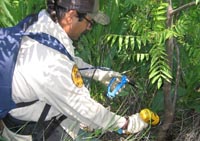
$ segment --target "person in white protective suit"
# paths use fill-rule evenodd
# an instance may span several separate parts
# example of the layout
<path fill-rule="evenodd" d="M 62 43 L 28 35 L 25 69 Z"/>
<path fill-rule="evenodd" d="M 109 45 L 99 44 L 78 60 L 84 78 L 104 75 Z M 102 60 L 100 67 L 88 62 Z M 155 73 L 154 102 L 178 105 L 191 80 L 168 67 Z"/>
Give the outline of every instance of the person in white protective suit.
<path fill-rule="evenodd" d="M 37 22 L 30 26 L 26 32 L 44 32 L 56 38 L 62 43 L 74 60 L 74 61 L 71 60 L 66 56 L 57 51 L 42 44 L 28 37 L 23 37 L 13 76 L 12 89 L 12 99 L 17 103 L 35 101 L 29 105 L 11 110 L 8 115 L 3 120 L 4 127 L 2 135 L 10 141 L 46 141 L 75 140 L 80 127 L 80 123 L 94 129 L 101 129 L 111 131 L 116 131 L 120 129 L 130 133 L 136 133 L 142 130 L 148 126 L 140 117 L 138 113 L 136 113 L 126 118 L 116 114 L 108 110 L 99 103 L 91 98 L 89 90 L 85 86 L 81 77 L 93 77 L 93 79 L 100 81 L 105 84 L 108 84 L 112 77 L 122 77 L 119 73 L 112 71 L 107 71 L 99 69 L 94 70 L 90 69 L 81 71 L 77 68 L 88 68 L 93 67 L 74 55 L 73 40 L 78 40 L 82 33 L 91 29 L 94 22 L 104 25 L 109 24 L 109 17 L 98 10 L 99 4 L 99 0 L 47 0 L 47 9 L 39 12 Z M 41 126 L 38 122 L 46 104 L 50 105 L 50 109 L 42 124 L 43 128 L 39 128 L 36 126 Z M 54 121 L 57 121 L 58 126 L 54 126 Z M 61 118 L 63 114 L 66 118 Z M 50 130 L 46 131 L 50 126 Z"/>

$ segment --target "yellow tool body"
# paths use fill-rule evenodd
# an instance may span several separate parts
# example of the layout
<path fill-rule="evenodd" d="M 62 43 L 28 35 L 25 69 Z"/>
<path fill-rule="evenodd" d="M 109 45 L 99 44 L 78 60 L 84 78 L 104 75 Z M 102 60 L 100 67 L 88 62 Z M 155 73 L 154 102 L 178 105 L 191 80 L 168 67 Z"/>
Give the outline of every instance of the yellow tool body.
<path fill-rule="evenodd" d="M 159 116 L 157 114 L 146 108 L 144 110 L 143 108 L 140 112 L 140 117 L 147 123 L 152 125 L 156 125 L 159 124 L 160 120 Z"/>

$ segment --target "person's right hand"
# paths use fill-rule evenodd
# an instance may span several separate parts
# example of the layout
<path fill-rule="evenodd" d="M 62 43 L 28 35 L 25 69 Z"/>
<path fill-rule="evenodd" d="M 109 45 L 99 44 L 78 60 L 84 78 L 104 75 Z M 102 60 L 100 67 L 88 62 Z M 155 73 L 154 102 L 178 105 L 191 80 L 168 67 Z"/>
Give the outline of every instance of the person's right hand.
<path fill-rule="evenodd" d="M 114 77 L 118 78 L 116 80 L 116 82 L 120 82 L 122 76 L 119 72 L 111 71 L 106 71 L 98 69 L 97 69 L 94 76 L 94 79 L 99 81 L 105 85 L 107 86 L 110 82 L 113 77 Z"/>
<path fill-rule="evenodd" d="M 106 86 L 108 86 L 109 92 L 110 93 L 106 95 L 111 98 L 112 96 L 112 98 L 120 92 L 121 92 L 121 91 L 125 86 L 125 85 L 116 90 L 117 91 L 116 94 L 114 90 L 114 94 L 112 93 L 114 89 L 115 89 L 118 84 L 122 82 L 122 78 L 123 76 L 118 72 L 112 71 L 108 71 L 97 69 L 95 72 L 94 76 L 92 77 L 96 80 L 99 81 Z M 110 94 L 111 92 L 111 96 Z"/>

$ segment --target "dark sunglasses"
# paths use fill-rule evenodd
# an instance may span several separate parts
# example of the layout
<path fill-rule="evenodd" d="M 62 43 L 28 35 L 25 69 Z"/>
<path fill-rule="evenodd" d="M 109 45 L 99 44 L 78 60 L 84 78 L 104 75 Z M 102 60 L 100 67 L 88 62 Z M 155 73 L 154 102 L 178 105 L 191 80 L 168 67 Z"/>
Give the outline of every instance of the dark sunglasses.
<path fill-rule="evenodd" d="M 94 20 L 90 20 L 87 18 L 86 17 L 87 14 L 85 13 L 81 13 L 77 12 L 77 14 L 80 22 L 83 18 L 84 19 L 90 24 L 90 29 L 95 23 L 95 21 Z"/>
<path fill-rule="evenodd" d="M 90 27 L 91 27 L 95 24 L 94 20 L 90 20 L 85 17 L 87 16 L 82 17 L 89 23 L 90 23 Z"/>

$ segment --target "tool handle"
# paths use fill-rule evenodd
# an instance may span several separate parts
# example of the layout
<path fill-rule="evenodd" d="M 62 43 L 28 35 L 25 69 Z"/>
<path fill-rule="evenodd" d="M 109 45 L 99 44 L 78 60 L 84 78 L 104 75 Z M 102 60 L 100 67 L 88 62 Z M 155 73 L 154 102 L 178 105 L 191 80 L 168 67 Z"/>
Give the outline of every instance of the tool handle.
<path fill-rule="evenodd" d="M 107 95 L 109 98 L 114 98 L 117 94 L 117 93 L 128 81 L 127 77 L 124 75 L 123 75 L 121 79 L 121 82 L 118 83 L 115 88 L 111 91 L 111 88 L 114 83 L 115 82 L 117 78 L 115 77 L 112 78 L 108 86 L 108 90 Z"/>

